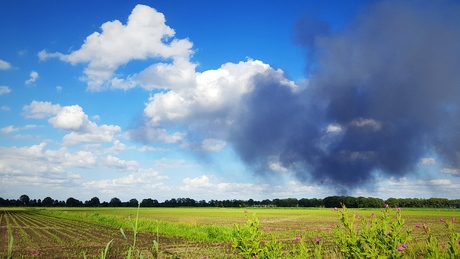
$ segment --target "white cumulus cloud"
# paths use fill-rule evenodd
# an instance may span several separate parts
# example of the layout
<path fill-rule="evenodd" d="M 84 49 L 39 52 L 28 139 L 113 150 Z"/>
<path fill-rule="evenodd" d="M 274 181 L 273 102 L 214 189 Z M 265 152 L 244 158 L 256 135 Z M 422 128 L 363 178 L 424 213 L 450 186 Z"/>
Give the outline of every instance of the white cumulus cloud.
<path fill-rule="evenodd" d="M 60 53 L 49 53 L 43 50 L 39 54 L 39 59 L 44 60 L 50 58 L 58 58 L 63 61 L 73 64 L 84 63 L 88 64 L 84 71 L 89 90 L 97 91 L 102 90 L 106 87 L 125 88 L 131 87 L 129 84 L 123 83 L 123 79 L 114 78 L 114 73 L 120 66 L 125 64 L 132 60 L 144 60 L 150 58 L 168 59 L 173 60 L 172 66 L 180 65 L 180 60 L 187 60 L 192 53 L 192 43 L 187 39 L 174 39 L 175 31 L 165 24 L 166 20 L 163 14 L 150 7 L 143 5 L 137 5 L 133 10 L 126 24 L 117 20 L 104 23 L 101 27 L 102 32 L 95 32 L 87 37 L 84 43 L 79 50 L 74 51 L 68 55 Z M 170 75 L 175 73 L 176 69 L 163 65 L 159 65 L 157 69 L 159 76 L 163 73 Z"/>
<path fill-rule="evenodd" d="M 26 85 L 34 82 L 39 78 L 39 76 L 38 72 L 34 71 L 33 70 L 30 74 L 30 78 L 27 80 L 25 82 Z"/>
<path fill-rule="evenodd" d="M 11 92 L 10 88 L 7 86 L 0 86 L 0 95 L 7 94 Z"/>
<path fill-rule="evenodd" d="M 12 68 L 11 64 L 5 61 L 0 59 L 0 70 L 8 70 Z"/>
<path fill-rule="evenodd" d="M 54 127 L 71 132 L 63 137 L 63 143 L 66 145 L 73 145 L 79 143 L 85 143 L 94 142 L 98 143 L 103 142 L 110 142 L 114 141 L 114 134 L 121 132 L 121 127 L 114 125 L 98 125 L 88 119 L 88 115 L 84 113 L 83 109 L 78 105 L 74 105 L 61 107 L 59 104 L 53 104 L 49 102 L 39 102 L 34 100 L 30 105 L 26 105 L 23 109 L 25 112 L 27 118 L 37 118 L 52 117 L 47 120 Z"/>

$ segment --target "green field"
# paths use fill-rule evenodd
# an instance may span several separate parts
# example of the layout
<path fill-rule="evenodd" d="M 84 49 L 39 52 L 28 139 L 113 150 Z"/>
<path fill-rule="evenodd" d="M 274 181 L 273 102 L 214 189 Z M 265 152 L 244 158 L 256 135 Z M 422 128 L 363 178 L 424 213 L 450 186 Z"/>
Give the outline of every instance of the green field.
<path fill-rule="evenodd" d="M 333 209 L 317 208 L 308 209 L 302 208 L 139 208 L 138 233 L 136 247 L 141 251 L 144 258 L 234 258 L 240 258 L 236 249 L 232 247 L 232 232 L 235 224 L 244 225 L 247 219 L 255 214 L 260 222 L 259 229 L 263 233 L 262 240 L 274 238 L 289 245 L 299 237 L 320 238 L 324 244 L 325 257 L 333 257 L 337 254 L 334 242 L 334 232 L 333 227 L 339 223 L 337 211 Z M 99 258 L 107 243 L 112 240 L 108 258 L 124 258 L 133 240 L 133 226 L 136 221 L 137 208 L 44 208 L 36 209 L 14 208 L 0 208 L 0 258 L 8 258 L 8 238 L 13 235 L 12 252 L 13 258 L 28 258 L 40 251 L 40 258 L 83 258 L 83 252 L 90 258 Z M 402 214 L 407 228 L 413 229 L 414 242 L 424 242 L 426 238 L 422 230 L 418 229 L 417 225 L 428 224 L 433 234 L 437 236 L 440 244 L 447 242 L 448 234 L 440 218 L 450 221 L 454 218 L 460 219 L 460 209 L 402 209 Z M 379 214 L 384 209 L 349 209 L 353 214 L 357 213 L 361 218 L 370 218 L 372 213 Z M 157 240 L 159 256 L 152 247 L 153 240 Z M 119 229 L 124 228 L 125 239 Z"/>

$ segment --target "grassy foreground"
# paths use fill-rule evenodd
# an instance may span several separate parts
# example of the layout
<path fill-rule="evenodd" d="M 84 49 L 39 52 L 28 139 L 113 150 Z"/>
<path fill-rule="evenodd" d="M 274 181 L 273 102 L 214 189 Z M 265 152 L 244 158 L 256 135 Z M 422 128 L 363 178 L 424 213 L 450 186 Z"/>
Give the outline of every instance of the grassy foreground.
<path fill-rule="evenodd" d="M 16 258 L 30 257 L 40 251 L 40 258 L 55 258 L 50 253 L 66 253 L 66 258 L 83 258 L 83 252 L 89 258 L 103 258 L 99 251 L 104 251 L 106 244 L 112 240 L 108 258 L 127 258 L 127 251 L 132 248 L 133 239 L 138 239 L 136 246 L 139 252 L 135 258 L 197 258 L 242 258 L 240 257 L 274 258 L 278 255 L 296 257 L 307 254 L 311 257 L 333 258 L 341 253 L 337 245 L 337 227 L 344 225 L 339 210 L 319 208 L 192 208 L 140 208 L 137 221 L 137 208 L 48 208 L 35 210 L 25 210 L 11 209 L 2 211 L 0 234 L 1 239 L 0 250 L 0 258 L 6 258 L 8 254 L 8 232 L 14 237 L 11 254 Z M 421 226 L 429 226 L 430 234 L 435 237 L 440 249 L 448 244 L 450 236 L 443 221 L 451 221 L 455 218 L 460 219 L 460 209 L 404 209 L 400 211 L 405 221 L 401 233 L 411 228 L 411 250 L 417 244 L 425 244 L 428 236 Z M 354 228 L 362 229 L 359 219 L 369 219 L 381 213 L 386 208 L 374 209 L 348 209 L 348 223 L 356 220 Z M 254 244 L 258 243 L 258 247 L 238 247 L 238 242 L 245 244 Z M 321 255 L 314 255 L 320 243 Z M 262 250 L 274 252 L 272 257 Z M 358 240 L 356 236 L 346 236 L 342 238 L 354 238 Z M 65 250 L 69 245 L 76 249 Z M 305 244 L 303 248 L 298 244 Z M 120 228 L 124 229 L 122 234 Z"/>

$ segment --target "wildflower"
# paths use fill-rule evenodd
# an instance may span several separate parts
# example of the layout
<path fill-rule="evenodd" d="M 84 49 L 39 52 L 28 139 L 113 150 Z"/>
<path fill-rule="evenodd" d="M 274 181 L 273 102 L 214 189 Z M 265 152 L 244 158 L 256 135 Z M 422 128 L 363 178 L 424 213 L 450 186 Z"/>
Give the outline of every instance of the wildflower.
<path fill-rule="evenodd" d="M 388 208 L 389 206 L 389 204 L 385 204 L 385 207 Z"/>
<path fill-rule="evenodd" d="M 334 207 L 334 211 L 337 211 L 337 207 Z"/>
<path fill-rule="evenodd" d="M 404 244 L 398 247 L 398 251 L 401 252 L 408 247 L 406 246 L 408 245 Z"/>
<path fill-rule="evenodd" d="M 294 240 L 299 241 L 302 239 L 300 237 L 295 237 L 297 238 Z"/>
<path fill-rule="evenodd" d="M 420 254 L 423 254 L 424 252 L 424 250 L 422 248 L 420 251 Z"/>
<path fill-rule="evenodd" d="M 401 207 L 396 207 L 396 210 L 399 211 L 401 210 Z"/>
<path fill-rule="evenodd" d="M 244 213 L 248 213 L 248 210 L 245 210 Z"/>
<path fill-rule="evenodd" d="M 34 257 L 37 256 L 41 255 L 40 254 L 40 252 L 30 252 L 30 255 Z"/>
<path fill-rule="evenodd" d="M 442 218 L 440 218 L 440 221 L 444 223 L 446 223 L 446 221 Z"/>
<path fill-rule="evenodd" d="M 451 221 L 452 221 L 453 224 L 455 222 L 455 218 L 453 216 Z"/>
<path fill-rule="evenodd" d="M 359 219 L 361 218 L 358 213 L 357 215 L 356 213 L 356 219 L 360 220 Z"/>
<path fill-rule="evenodd" d="M 458 244 L 460 245 L 460 240 L 459 238 Z"/>
<path fill-rule="evenodd" d="M 421 228 L 420 224 L 416 224 L 416 228 Z"/>
<path fill-rule="evenodd" d="M 316 240 L 316 241 L 318 244 L 321 240 L 321 238 L 317 237 Z"/>
<path fill-rule="evenodd" d="M 269 227 L 267 227 L 266 230 L 269 231 L 272 229 Z"/>

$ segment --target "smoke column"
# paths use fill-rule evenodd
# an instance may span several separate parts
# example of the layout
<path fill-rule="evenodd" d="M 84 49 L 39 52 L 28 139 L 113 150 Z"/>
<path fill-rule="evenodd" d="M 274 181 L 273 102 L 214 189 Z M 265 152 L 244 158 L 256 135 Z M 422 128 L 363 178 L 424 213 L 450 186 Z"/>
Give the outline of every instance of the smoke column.
<path fill-rule="evenodd" d="M 312 22 L 311 26 L 321 24 L 321 30 L 304 30 L 309 27 L 308 21 L 298 27 L 299 40 L 308 52 L 308 85 L 297 91 L 281 85 L 269 77 L 260 75 L 253 78 L 255 89 L 246 96 L 236 120 L 235 126 L 231 127 L 229 138 L 242 160 L 261 174 L 270 174 L 269 162 L 274 160 L 294 172 L 300 180 L 326 184 L 336 187 L 344 193 L 359 186 L 371 186 L 377 176 L 403 176 L 414 171 L 415 167 L 427 152 L 436 152 L 446 166 L 460 167 L 460 4 L 449 1 L 384 1 L 372 5 L 351 24 L 339 32 L 329 33 L 329 27 L 322 22 Z"/>

